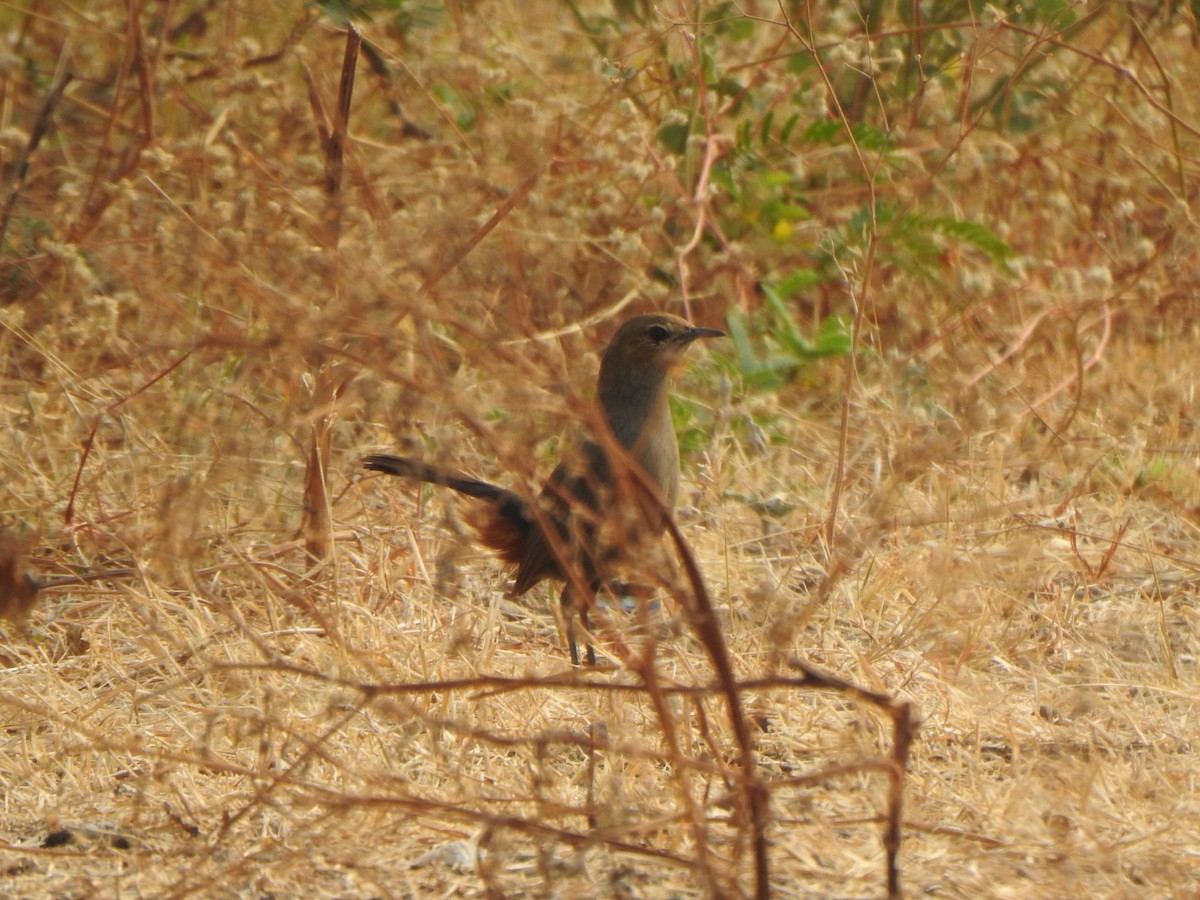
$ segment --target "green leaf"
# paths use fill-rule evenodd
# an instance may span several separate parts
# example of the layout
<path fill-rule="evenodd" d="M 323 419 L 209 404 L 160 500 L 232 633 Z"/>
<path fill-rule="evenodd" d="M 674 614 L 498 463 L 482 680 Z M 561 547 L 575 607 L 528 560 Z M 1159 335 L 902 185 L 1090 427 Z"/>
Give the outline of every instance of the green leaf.
<path fill-rule="evenodd" d="M 467 131 L 472 129 L 477 119 L 477 113 L 471 99 L 463 95 L 447 84 L 439 84 L 434 87 L 434 94 L 442 103 L 453 111 L 456 123 L 460 129 Z"/>
<path fill-rule="evenodd" d="M 797 270 L 786 276 L 776 284 L 775 288 L 781 296 L 790 298 L 801 292 L 826 281 L 825 277 L 815 270 L 810 268 L 804 268 Z"/>
<path fill-rule="evenodd" d="M 793 176 L 789 173 L 777 170 L 767 170 L 759 174 L 758 178 L 763 187 L 769 188 L 773 188 L 791 184 L 793 180 Z"/>
<path fill-rule="evenodd" d="M 756 367 L 752 348 L 750 344 L 745 315 L 739 310 L 731 309 L 727 315 L 727 323 L 730 339 L 734 347 L 739 367 L 744 373 Z"/>
<path fill-rule="evenodd" d="M 780 133 L 779 139 L 780 143 L 786 144 L 792 132 L 800 118 L 799 113 L 794 113 L 785 123 Z"/>
<path fill-rule="evenodd" d="M 686 151 L 690 128 L 687 123 L 673 123 L 661 127 L 658 131 L 658 140 L 671 152 L 681 156 Z"/>
<path fill-rule="evenodd" d="M 849 326 L 838 317 L 829 317 L 820 324 L 814 341 L 805 336 L 791 317 L 786 297 L 777 285 L 763 284 L 763 310 L 752 318 L 737 309 L 727 313 L 727 326 L 734 350 L 736 369 L 747 387 L 764 390 L 776 388 L 794 379 L 812 360 L 823 357 L 847 355 L 851 348 Z M 758 337 L 751 337 L 752 324 L 759 333 Z"/>
<path fill-rule="evenodd" d="M 743 105 L 751 96 L 743 84 L 733 78 L 723 77 L 716 83 L 715 88 L 719 94 L 736 99 L 728 111 L 728 115 L 737 115 Z"/>
<path fill-rule="evenodd" d="M 844 130 L 841 122 L 836 120 L 818 120 L 810 124 L 804 131 L 803 138 L 807 143 L 830 144 L 834 143 L 843 134 Z"/>
<path fill-rule="evenodd" d="M 349 0 L 319 0 L 316 5 L 322 12 L 337 24 L 343 26 L 353 21 L 372 21 L 367 8 L 368 4 Z"/>
<path fill-rule="evenodd" d="M 945 218 L 937 218 L 930 220 L 932 226 L 946 235 L 953 237 L 981 251 L 995 262 L 1005 263 L 1013 258 L 1015 254 L 1010 244 L 984 225 L 975 222 Z"/>
<path fill-rule="evenodd" d="M 865 122 L 857 122 L 851 127 L 851 132 L 856 142 L 861 148 L 871 150 L 882 150 L 888 145 L 888 135 L 876 127 Z"/>
<path fill-rule="evenodd" d="M 774 201 L 765 205 L 764 209 L 768 214 L 772 221 L 804 221 L 811 217 L 809 211 L 803 207 L 779 201 Z"/>
<path fill-rule="evenodd" d="M 851 326 L 850 322 L 837 316 L 829 316 L 822 321 L 814 347 L 819 356 L 845 356 L 851 352 L 853 344 Z"/>
<path fill-rule="evenodd" d="M 814 66 L 814 59 L 812 54 L 806 50 L 793 53 L 788 59 L 786 67 L 788 73 L 795 75 L 802 75 Z"/>
<path fill-rule="evenodd" d="M 754 20 L 747 18 L 738 18 L 731 21 L 727 24 L 727 30 L 730 37 L 733 41 L 743 41 L 748 40 L 754 36 L 755 30 L 755 24 Z"/>

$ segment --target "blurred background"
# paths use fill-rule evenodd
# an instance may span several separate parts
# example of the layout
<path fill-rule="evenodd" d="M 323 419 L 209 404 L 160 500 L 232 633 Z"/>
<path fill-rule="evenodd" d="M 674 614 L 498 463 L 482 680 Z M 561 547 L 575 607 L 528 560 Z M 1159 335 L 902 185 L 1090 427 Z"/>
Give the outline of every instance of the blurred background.
<path fill-rule="evenodd" d="M 573 689 L 551 597 L 506 601 L 504 569 L 471 544 L 465 502 L 361 472 L 360 457 L 379 450 L 416 455 L 527 490 L 547 475 L 587 409 L 603 344 L 627 315 L 661 309 L 728 332 L 680 372 L 673 410 L 685 457 L 679 521 L 705 576 L 738 677 L 771 683 L 741 692 L 769 792 L 771 885 L 788 896 L 883 895 L 892 730 L 879 707 L 789 683 L 798 656 L 868 689 L 913 701 L 922 722 L 906 779 L 901 873 L 909 890 L 959 896 L 1167 896 L 1195 892 L 1200 813 L 1191 771 L 1197 738 L 1197 315 L 1195 7 L 1184 3 L 638 2 L 93 2 L 80 8 L 30 0 L 0 10 L 0 434 L 2 559 L 14 621 L 3 623 L 3 871 L 13 893 L 387 896 L 428 892 L 659 896 L 753 891 L 752 836 L 737 789 L 741 760 L 721 696 L 663 694 L 631 665 L 594 679 L 631 689 Z M 670 686 L 711 684 L 715 672 L 686 619 L 670 602 L 652 665 Z M 44 582 L 36 606 L 21 616 L 22 571 Z"/>

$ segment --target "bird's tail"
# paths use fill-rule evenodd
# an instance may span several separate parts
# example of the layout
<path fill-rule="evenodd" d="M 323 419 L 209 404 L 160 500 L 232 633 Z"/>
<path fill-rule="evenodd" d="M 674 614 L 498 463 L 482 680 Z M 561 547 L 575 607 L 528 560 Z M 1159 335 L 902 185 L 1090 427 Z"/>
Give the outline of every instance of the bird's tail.
<path fill-rule="evenodd" d="M 464 477 L 459 474 L 404 457 L 385 454 L 368 455 L 363 462 L 364 468 L 371 470 L 447 487 L 465 495 L 491 501 L 499 500 L 512 492 L 489 483 Z"/>
<path fill-rule="evenodd" d="M 496 551 L 502 559 L 515 563 L 520 562 L 525 543 L 536 524 L 523 498 L 513 492 L 490 483 L 465 477 L 457 473 L 404 457 L 386 454 L 375 454 L 364 457 L 363 466 L 367 469 L 449 488 L 459 493 L 486 501 L 492 510 L 492 514 L 468 519 L 480 534 L 480 542 Z"/>

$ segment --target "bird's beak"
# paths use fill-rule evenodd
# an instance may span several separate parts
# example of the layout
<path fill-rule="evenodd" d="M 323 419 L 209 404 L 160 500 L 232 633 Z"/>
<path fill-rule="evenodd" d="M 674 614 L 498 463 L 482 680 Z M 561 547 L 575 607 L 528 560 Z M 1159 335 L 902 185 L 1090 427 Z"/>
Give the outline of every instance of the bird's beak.
<path fill-rule="evenodd" d="M 690 331 L 685 334 L 687 344 L 695 340 L 705 338 L 711 338 L 724 337 L 725 333 L 719 330 L 709 328 L 697 327 L 693 327 Z"/>

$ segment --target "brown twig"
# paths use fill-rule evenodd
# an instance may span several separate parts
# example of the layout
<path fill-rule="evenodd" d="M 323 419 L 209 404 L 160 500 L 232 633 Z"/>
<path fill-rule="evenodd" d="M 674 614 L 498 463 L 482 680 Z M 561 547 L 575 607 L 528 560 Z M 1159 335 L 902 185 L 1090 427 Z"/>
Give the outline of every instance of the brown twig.
<path fill-rule="evenodd" d="M 510 213 L 526 199 L 545 172 L 545 168 L 538 168 L 500 205 L 489 219 L 462 245 L 447 255 L 443 263 L 420 285 L 420 293 L 425 294 L 432 290 L 441 280 L 458 266 L 482 240 L 488 236 Z M 402 313 L 396 320 L 403 317 Z"/>
<path fill-rule="evenodd" d="M 337 101 L 332 122 L 328 122 L 312 73 L 307 67 L 303 69 L 318 135 L 325 162 L 324 188 L 327 207 L 320 238 L 330 257 L 329 273 L 331 295 L 337 295 L 342 211 L 342 187 L 345 153 L 358 56 L 362 41 L 361 33 L 351 24 L 347 26 L 346 41 Z M 357 370 L 347 373 L 337 373 L 337 362 L 318 364 L 315 376 L 315 415 L 305 474 L 301 531 L 309 559 L 315 561 L 326 560 L 332 545 L 332 520 L 328 491 L 327 470 L 333 425 L 338 401 L 357 376 Z"/>
<path fill-rule="evenodd" d="M 302 69 L 308 89 L 310 102 L 324 159 L 325 180 L 323 185 L 327 200 L 327 207 L 322 232 L 323 243 L 327 248 L 336 249 L 340 240 L 341 208 L 341 191 L 344 169 L 344 159 L 350 111 L 359 51 L 362 41 L 361 33 L 352 25 L 348 25 L 339 90 L 332 123 L 327 117 L 313 75 L 306 65 Z"/>
<path fill-rule="evenodd" d="M 897 900 L 901 897 L 899 859 L 902 836 L 902 817 L 903 793 L 908 760 L 915 733 L 911 703 L 884 693 L 869 690 L 820 670 L 798 658 L 792 658 L 789 662 L 790 667 L 803 673 L 805 683 L 808 687 L 833 690 L 850 696 L 878 707 L 892 719 L 893 727 L 892 757 L 889 769 L 889 795 L 884 842 L 887 857 L 886 870 L 888 897 Z"/>
<path fill-rule="evenodd" d="M 316 374 L 315 418 L 312 427 L 312 437 L 306 469 L 303 506 L 304 512 L 301 528 L 306 553 L 312 561 L 327 559 L 333 542 L 332 518 L 328 493 L 327 471 L 330 454 L 332 427 L 336 420 L 338 403 L 358 374 L 357 370 L 339 375 L 337 361 L 322 366 Z"/>
<path fill-rule="evenodd" d="M 142 393 L 174 371 L 193 354 L 195 348 L 191 348 L 180 357 L 141 386 L 110 404 L 96 417 L 84 443 L 83 453 L 79 462 L 64 515 L 64 524 L 69 525 L 73 522 L 75 500 L 87 460 L 92 448 L 100 424 L 104 417 L 128 401 Z"/>
<path fill-rule="evenodd" d="M 73 74 L 69 70 L 46 96 L 35 120 L 25 147 L 12 167 L 13 175 L 0 219 L 0 249 L 4 245 L 10 220 L 19 196 L 24 186 L 29 167 L 30 160 L 50 127 L 54 111 L 66 88 L 73 78 Z"/>
<path fill-rule="evenodd" d="M 113 98 L 82 209 L 68 232 L 67 241 L 74 244 L 83 242 L 100 223 L 105 212 L 117 196 L 112 187 L 134 173 L 146 148 L 150 146 L 154 135 L 154 78 L 145 54 L 144 42 L 140 22 L 141 7 L 140 0 L 127 0 L 125 45 L 126 49 L 112 91 Z M 115 155 L 113 148 L 114 134 L 120 121 L 126 83 L 132 71 L 138 82 L 140 98 L 140 130 L 116 158 L 116 164 L 110 172 L 106 166 Z"/>

